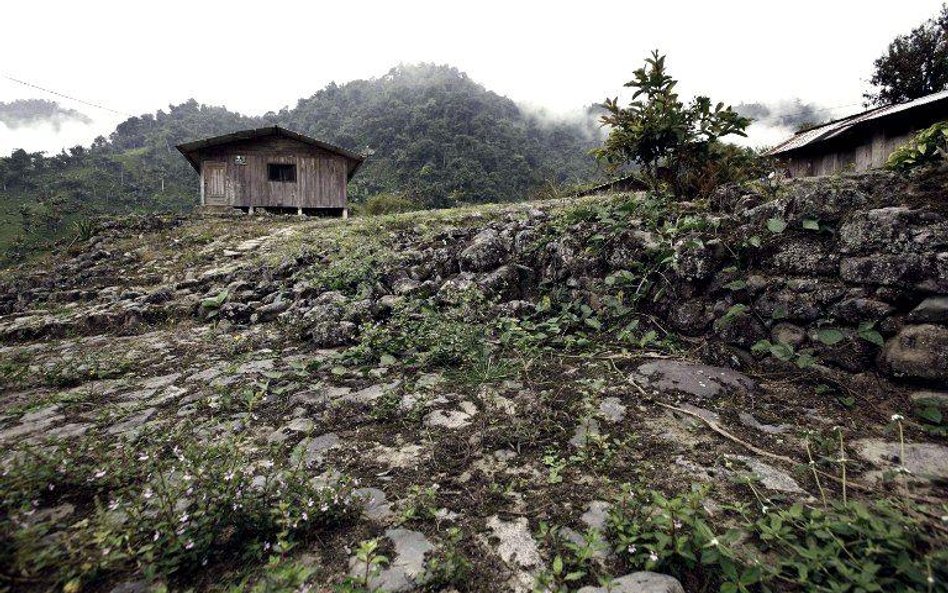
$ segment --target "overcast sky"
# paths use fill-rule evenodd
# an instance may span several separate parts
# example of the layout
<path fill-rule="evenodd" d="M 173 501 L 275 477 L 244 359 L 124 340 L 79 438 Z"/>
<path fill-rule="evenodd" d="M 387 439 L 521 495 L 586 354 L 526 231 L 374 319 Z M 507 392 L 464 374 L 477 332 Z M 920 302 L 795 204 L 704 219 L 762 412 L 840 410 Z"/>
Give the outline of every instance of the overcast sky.
<path fill-rule="evenodd" d="M 667 53 L 671 74 L 681 80 L 682 95 L 701 93 L 726 102 L 775 102 L 796 97 L 828 108 L 826 118 L 858 112 L 873 62 L 895 35 L 906 32 L 937 12 L 943 0 L 795 0 L 791 2 L 720 0 L 715 1 L 529 2 L 481 0 L 465 3 L 439 1 L 277 2 L 205 1 L 115 2 L 35 0 L 4 3 L 0 35 L 0 73 L 131 114 L 148 113 L 191 98 L 253 115 L 291 105 L 329 83 L 379 76 L 398 63 L 431 62 L 453 64 L 485 86 L 516 101 L 563 114 L 617 93 L 653 47 Z M 0 102 L 28 98 L 54 99 L 95 119 L 93 124 L 8 128 L 0 124 L 0 155 L 16 147 L 52 151 L 109 133 L 124 116 L 82 105 L 0 78 Z M 762 144 L 776 141 L 762 130 L 753 139 Z"/>

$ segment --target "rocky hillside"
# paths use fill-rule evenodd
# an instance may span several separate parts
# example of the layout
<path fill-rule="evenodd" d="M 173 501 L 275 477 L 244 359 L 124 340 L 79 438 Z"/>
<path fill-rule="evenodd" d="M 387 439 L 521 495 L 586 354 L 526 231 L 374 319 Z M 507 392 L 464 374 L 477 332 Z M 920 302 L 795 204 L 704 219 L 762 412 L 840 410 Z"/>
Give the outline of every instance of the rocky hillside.
<path fill-rule="evenodd" d="M 43 262 L 4 272 L 0 286 L 0 448 L 0 587 L 13 591 L 245 590 L 250 591 L 659 591 L 948 590 L 948 449 L 943 415 L 948 403 L 948 198 L 943 172 L 923 179 L 885 174 L 726 188 L 708 204 L 672 204 L 641 194 L 440 211 L 346 221 L 232 217 L 142 218 L 101 224 L 90 238 Z"/>

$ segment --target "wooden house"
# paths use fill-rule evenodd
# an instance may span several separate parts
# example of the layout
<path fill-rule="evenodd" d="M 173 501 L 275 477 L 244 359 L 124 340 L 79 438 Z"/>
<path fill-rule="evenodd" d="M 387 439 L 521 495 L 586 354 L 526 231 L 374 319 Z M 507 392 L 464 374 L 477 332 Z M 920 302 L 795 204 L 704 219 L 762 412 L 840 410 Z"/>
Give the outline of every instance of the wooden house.
<path fill-rule="evenodd" d="M 792 177 L 819 176 L 848 171 L 862 171 L 883 166 L 893 151 L 920 131 L 938 122 L 948 120 L 948 91 L 942 91 L 904 103 L 876 108 L 848 117 L 823 124 L 800 132 L 767 152 L 781 162 L 786 173 Z"/>
<path fill-rule="evenodd" d="M 347 184 L 363 163 L 364 157 L 324 142 L 275 126 L 248 130 L 182 144 L 177 147 L 200 176 L 200 198 L 202 206 L 233 207 L 252 213 L 257 209 L 281 213 L 347 215 Z"/>

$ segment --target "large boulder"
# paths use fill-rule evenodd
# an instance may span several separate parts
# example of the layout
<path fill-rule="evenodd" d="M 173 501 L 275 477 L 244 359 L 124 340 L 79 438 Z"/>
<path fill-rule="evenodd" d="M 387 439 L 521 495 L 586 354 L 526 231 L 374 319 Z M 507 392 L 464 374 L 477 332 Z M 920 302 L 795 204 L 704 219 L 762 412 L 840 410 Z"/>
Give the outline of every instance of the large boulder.
<path fill-rule="evenodd" d="M 890 339 L 885 345 L 883 357 L 885 364 L 892 375 L 921 379 L 940 380 L 948 380 L 948 328 L 930 324 L 904 326 L 896 336 Z"/>
<path fill-rule="evenodd" d="M 485 272 L 497 268 L 506 255 L 507 250 L 503 240 L 496 230 L 488 228 L 482 231 L 475 236 L 470 245 L 459 254 L 459 263 L 462 271 Z"/>

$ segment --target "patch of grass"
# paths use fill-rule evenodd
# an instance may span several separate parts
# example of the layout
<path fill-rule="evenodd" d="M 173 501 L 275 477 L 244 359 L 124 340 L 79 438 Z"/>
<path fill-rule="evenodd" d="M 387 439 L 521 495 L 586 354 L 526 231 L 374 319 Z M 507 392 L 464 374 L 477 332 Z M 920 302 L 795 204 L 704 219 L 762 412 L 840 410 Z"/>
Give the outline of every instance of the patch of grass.
<path fill-rule="evenodd" d="M 208 444 L 196 444 L 192 435 L 180 432 L 173 434 L 149 434 L 138 442 L 150 443 L 141 447 L 124 444 L 114 447 L 102 440 L 86 439 L 78 446 L 55 445 L 44 448 L 21 447 L 13 451 L 12 461 L 0 476 L 0 546 L 4 577 L 37 588 L 62 587 L 69 591 L 98 587 L 126 575 L 144 574 L 152 581 L 184 587 L 199 581 L 206 566 L 284 555 L 319 532 L 347 521 L 356 513 L 347 479 L 332 487 L 315 487 L 307 470 L 282 454 L 260 460 L 248 439 L 239 437 L 220 439 Z M 45 509 L 52 503 L 73 505 L 76 515 L 57 518 Z"/>

